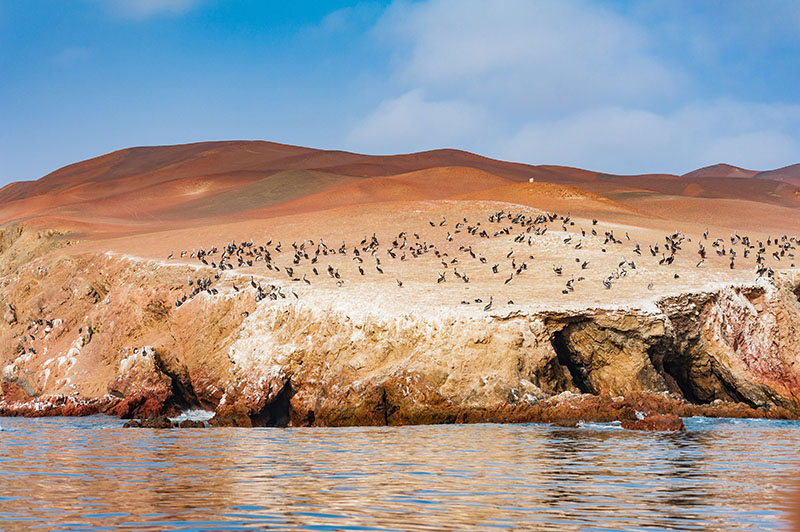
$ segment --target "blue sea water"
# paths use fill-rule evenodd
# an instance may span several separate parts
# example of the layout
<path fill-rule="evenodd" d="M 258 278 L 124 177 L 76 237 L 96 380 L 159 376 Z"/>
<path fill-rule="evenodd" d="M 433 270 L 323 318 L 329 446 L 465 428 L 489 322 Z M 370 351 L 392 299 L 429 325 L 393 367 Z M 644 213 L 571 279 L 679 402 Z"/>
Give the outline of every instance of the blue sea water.
<path fill-rule="evenodd" d="M 76 530 L 99 531 L 162 530 L 444 531 L 471 530 L 617 531 L 696 530 L 700 531 L 789 530 L 790 491 L 800 472 L 800 423 L 787 421 L 686 419 L 686 433 L 650 433 L 623 430 L 614 424 L 588 424 L 572 429 L 537 424 L 295 429 L 192 429 L 172 430 L 122 429 L 119 419 L 95 416 L 87 418 L 0 419 L 0 530 Z"/>

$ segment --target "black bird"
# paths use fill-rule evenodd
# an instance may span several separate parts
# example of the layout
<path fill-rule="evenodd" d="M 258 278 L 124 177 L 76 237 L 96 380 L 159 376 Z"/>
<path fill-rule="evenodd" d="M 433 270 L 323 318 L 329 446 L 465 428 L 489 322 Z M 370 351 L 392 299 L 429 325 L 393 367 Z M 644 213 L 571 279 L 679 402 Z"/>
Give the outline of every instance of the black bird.
<path fill-rule="evenodd" d="M 483 309 L 484 311 L 488 311 L 491 309 L 493 302 L 493 296 L 490 296 L 490 301 L 485 305 Z"/>
<path fill-rule="evenodd" d="M 437 280 L 437 284 L 439 283 L 446 282 L 445 273 L 443 272 L 441 273 L 440 273 Z"/>
<path fill-rule="evenodd" d="M 403 282 L 398 279 L 396 279 L 396 281 L 399 287 L 403 287 Z"/>

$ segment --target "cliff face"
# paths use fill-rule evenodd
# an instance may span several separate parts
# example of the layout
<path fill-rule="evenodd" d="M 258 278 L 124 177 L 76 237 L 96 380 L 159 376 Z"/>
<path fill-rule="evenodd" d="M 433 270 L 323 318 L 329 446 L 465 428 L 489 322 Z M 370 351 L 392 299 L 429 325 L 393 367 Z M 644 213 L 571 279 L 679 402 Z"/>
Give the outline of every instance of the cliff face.
<path fill-rule="evenodd" d="M 364 306 L 363 300 L 337 296 L 297 295 L 286 286 L 281 297 L 258 302 L 226 287 L 214 295 L 204 292 L 178 307 L 174 297 L 198 271 L 193 265 L 164 263 L 108 254 L 72 254 L 55 252 L 27 261 L 16 272 L 3 277 L 0 289 L 5 315 L 0 327 L 2 378 L 0 413 L 25 415 L 109 413 L 123 417 L 142 417 L 198 407 L 216 411 L 219 423 L 266 425 L 322 425 L 393 424 L 487 420 L 513 421 L 569 419 L 578 403 L 587 403 L 600 418 L 604 407 L 617 409 L 617 417 L 629 417 L 646 402 L 653 409 L 683 414 L 725 412 L 741 415 L 789 416 L 800 413 L 800 276 L 788 270 L 750 284 L 657 298 L 640 308 L 614 307 L 551 311 L 483 311 L 453 307 L 409 308 L 407 312 L 382 312 L 380 305 Z M 15 245 L 34 249 L 40 239 L 59 239 L 59 235 L 21 235 Z M 226 271 L 229 280 L 244 286 L 250 279 Z"/>

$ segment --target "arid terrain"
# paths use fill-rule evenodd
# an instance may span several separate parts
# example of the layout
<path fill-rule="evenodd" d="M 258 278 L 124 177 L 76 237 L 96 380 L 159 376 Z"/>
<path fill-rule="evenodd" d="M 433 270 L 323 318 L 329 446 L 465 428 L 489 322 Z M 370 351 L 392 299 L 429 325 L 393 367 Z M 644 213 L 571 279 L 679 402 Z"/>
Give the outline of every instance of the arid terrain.
<path fill-rule="evenodd" d="M 393 156 L 371 156 L 258 142 L 218 142 L 128 149 L 64 167 L 36 181 L 13 183 L 0 190 L 0 287 L 4 316 L 0 323 L 1 415 L 106 414 L 139 418 L 197 408 L 216 411 L 215 423 L 245 425 L 315 425 L 390 424 L 467 421 L 560 421 L 620 419 L 632 426 L 660 421 L 656 414 L 796 417 L 800 411 L 800 262 L 800 164 L 771 171 L 748 170 L 722 164 L 679 175 L 619 176 L 560 166 L 535 166 L 499 161 L 452 149 Z"/>

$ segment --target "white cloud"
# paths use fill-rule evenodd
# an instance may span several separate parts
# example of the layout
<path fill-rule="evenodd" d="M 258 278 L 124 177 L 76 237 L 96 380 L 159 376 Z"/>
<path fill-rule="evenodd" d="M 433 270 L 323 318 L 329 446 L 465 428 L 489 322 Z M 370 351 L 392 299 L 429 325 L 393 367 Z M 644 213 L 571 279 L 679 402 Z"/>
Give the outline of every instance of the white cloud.
<path fill-rule="evenodd" d="M 528 123 L 510 138 L 502 156 L 531 162 L 566 164 L 614 173 L 671 172 L 682 173 L 706 165 L 723 162 L 754 169 L 771 169 L 796 162 L 800 146 L 791 131 L 800 121 L 800 106 L 772 105 L 726 101 L 691 104 L 671 113 L 659 114 L 637 109 L 613 107 L 597 108 L 551 121 Z"/>
<path fill-rule="evenodd" d="M 659 57 L 653 49 L 654 29 L 599 2 L 550 0 L 430 0 L 416 3 L 396 2 L 389 7 L 373 29 L 373 36 L 390 47 L 393 57 L 386 91 L 392 95 L 358 121 L 346 139 L 351 150 L 387 153 L 422 150 L 448 146 L 469 149 L 486 155 L 534 163 L 563 164 L 616 173 L 683 172 L 720 161 L 761 170 L 795 163 L 800 152 L 800 105 L 740 101 L 711 96 L 697 97 L 704 82 Z M 718 51 L 703 32 L 687 35 L 693 49 L 713 60 Z M 662 2 L 659 8 L 674 10 L 681 22 L 689 4 L 677 6 Z M 728 18 L 742 17 L 747 5 L 740 2 L 729 8 Z M 798 10 L 783 2 L 788 17 Z"/>
<path fill-rule="evenodd" d="M 588 106 L 598 103 L 650 101 L 654 98 L 671 97 L 684 83 L 683 73 L 669 67 L 648 53 L 648 36 L 643 30 L 620 16 L 581 0 L 566 2 L 559 0 L 504 0 L 493 2 L 478 0 L 434 0 L 418 4 L 394 4 L 374 29 L 377 35 L 396 47 L 397 80 L 412 87 L 422 87 L 444 93 L 456 91 L 483 102 L 485 106 L 542 112 Z"/>
<path fill-rule="evenodd" d="M 373 112 L 358 123 L 351 131 L 346 140 L 349 145 L 356 146 L 358 150 L 376 153 L 395 153 L 399 151 L 414 151 L 437 147 L 456 146 L 475 137 L 485 125 L 484 111 L 465 102 L 455 101 L 426 101 L 422 90 L 412 90 L 398 97 L 384 101 Z"/>
<path fill-rule="evenodd" d="M 106 8 L 118 16 L 140 20 L 163 14 L 182 14 L 190 10 L 200 4 L 204 0 L 95 0 L 104 4 Z"/>

